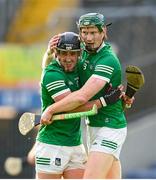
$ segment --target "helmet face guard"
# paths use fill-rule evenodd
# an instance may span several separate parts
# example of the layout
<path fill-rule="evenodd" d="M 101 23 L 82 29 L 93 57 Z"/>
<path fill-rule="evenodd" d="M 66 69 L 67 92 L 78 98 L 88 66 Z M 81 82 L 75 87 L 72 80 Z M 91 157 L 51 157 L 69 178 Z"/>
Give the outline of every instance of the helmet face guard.
<path fill-rule="evenodd" d="M 60 39 L 57 45 L 57 50 L 64 51 L 80 51 L 80 42 L 78 34 L 71 32 L 66 32 L 61 34 Z"/>

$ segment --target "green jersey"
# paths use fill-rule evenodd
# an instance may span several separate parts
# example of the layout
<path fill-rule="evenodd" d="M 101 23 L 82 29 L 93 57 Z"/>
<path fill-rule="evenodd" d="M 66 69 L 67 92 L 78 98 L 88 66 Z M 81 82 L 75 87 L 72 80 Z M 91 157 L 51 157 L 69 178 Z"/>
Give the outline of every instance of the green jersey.
<path fill-rule="evenodd" d="M 41 81 L 41 93 L 42 111 L 43 111 L 50 105 L 54 103 L 54 98 L 68 91 L 74 91 L 79 89 L 79 83 L 78 85 L 79 80 L 77 70 L 73 71 L 74 72 L 65 73 L 57 61 L 53 60 L 53 62 L 43 71 Z M 73 119 L 69 120 L 65 120 L 63 121 L 61 120 L 55 121 L 51 124 L 46 126 L 42 125 L 38 133 L 37 140 L 44 143 L 57 145 L 66 146 L 76 146 L 81 144 L 81 138 L 80 123 L 80 119 Z"/>
<path fill-rule="evenodd" d="M 81 61 L 79 63 L 79 75 L 80 77 L 81 85 L 84 85 L 87 80 L 92 76 L 96 77 L 97 78 L 105 80 L 107 82 L 106 86 L 95 95 L 91 100 L 99 99 L 104 93 L 104 92 L 108 85 L 108 83 L 111 83 L 113 87 L 118 87 L 121 83 L 121 66 L 119 60 L 113 52 L 109 44 L 104 44 L 104 42 L 98 52 L 96 53 L 89 54 L 88 52 L 84 51 L 83 52 Z M 122 102 L 123 101 L 119 100 L 117 102 L 112 105 L 108 105 L 98 110 L 98 114 L 94 116 L 89 117 L 89 125 L 93 127 L 103 127 L 103 126 L 115 128 L 121 128 L 126 126 L 126 119 L 123 111 Z"/>

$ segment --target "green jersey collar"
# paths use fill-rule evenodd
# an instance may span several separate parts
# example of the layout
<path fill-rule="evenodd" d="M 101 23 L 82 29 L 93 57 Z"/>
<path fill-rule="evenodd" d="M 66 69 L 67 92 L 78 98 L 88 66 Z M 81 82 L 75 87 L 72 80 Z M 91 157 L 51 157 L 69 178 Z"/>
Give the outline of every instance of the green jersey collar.
<path fill-rule="evenodd" d="M 103 42 L 99 48 L 98 47 L 97 53 L 105 46 L 107 45 Z"/>

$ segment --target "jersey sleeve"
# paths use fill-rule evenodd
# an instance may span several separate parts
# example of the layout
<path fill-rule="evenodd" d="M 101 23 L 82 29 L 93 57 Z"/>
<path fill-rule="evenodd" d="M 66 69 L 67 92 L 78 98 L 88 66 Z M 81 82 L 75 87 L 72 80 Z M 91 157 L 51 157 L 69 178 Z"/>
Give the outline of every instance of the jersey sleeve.
<path fill-rule="evenodd" d="M 67 86 L 65 82 L 65 78 L 64 78 L 63 74 L 62 74 L 58 72 L 52 72 L 50 71 L 46 73 L 43 78 L 42 84 L 46 89 L 52 98 L 53 99 L 60 95 L 66 93 L 64 92 L 69 92 L 70 90 Z"/>
<path fill-rule="evenodd" d="M 114 56 L 112 55 L 110 55 L 106 57 L 101 57 L 97 62 L 95 66 L 95 67 L 94 71 L 93 76 L 104 80 L 109 83 L 115 69 L 116 64 L 115 66 L 116 61 Z"/>

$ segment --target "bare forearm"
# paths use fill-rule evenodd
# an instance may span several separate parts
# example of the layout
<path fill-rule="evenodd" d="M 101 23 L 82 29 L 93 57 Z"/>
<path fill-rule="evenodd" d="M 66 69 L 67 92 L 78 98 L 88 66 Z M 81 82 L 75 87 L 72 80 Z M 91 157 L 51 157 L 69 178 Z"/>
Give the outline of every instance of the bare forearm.
<path fill-rule="evenodd" d="M 48 51 L 46 51 L 43 57 L 42 62 L 42 66 L 43 70 L 45 67 L 49 65 L 52 60 L 53 58 L 54 60 L 54 54 L 52 54 Z"/>
<path fill-rule="evenodd" d="M 94 101 L 90 101 L 83 105 L 78 107 L 78 108 L 75 109 L 70 112 L 81 112 L 91 110 L 94 104 L 96 104 L 96 105 L 98 109 L 102 107 L 101 104 L 100 100 L 92 100 Z"/>
<path fill-rule="evenodd" d="M 62 100 L 55 103 L 50 106 L 49 106 L 48 110 L 49 108 L 49 112 L 52 112 L 52 114 L 56 113 L 65 112 L 71 111 L 82 105 L 86 103 L 85 97 L 84 99 L 83 97 L 79 95 L 79 91 L 76 91 L 74 92 L 71 94 L 70 94 L 64 98 Z"/>
<path fill-rule="evenodd" d="M 98 85 L 95 86 L 95 84 L 97 84 L 97 79 L 95 78 L 91 78 L 91 79 L 87 81 L 85 85 L 79 90 L 72 93 L 67 96 L 60 101 L 56 103 L 55 103 L 49 107 L 48 111 L 53 114 L 56 113 L 65 112 L 73 110 L 80 106 L 81 106 L 87 103 L 98 91 L 102 89 L 102 88 L 105 84 L 106 83 L 98 79 Z"/>

